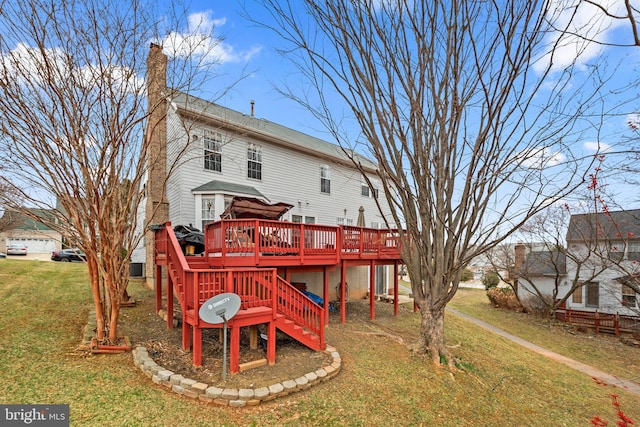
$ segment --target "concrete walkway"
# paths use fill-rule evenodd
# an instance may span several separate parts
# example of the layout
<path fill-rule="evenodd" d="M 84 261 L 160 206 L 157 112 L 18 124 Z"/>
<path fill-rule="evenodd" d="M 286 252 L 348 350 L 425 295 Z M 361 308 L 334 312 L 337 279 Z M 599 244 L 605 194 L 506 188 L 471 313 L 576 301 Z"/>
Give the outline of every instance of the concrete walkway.
<path fill-rule="evenodd" d="M 592 367 L 554 352 L 522 339 L 472 316 L 463 313 L 448 306 L 447 311 L 472 322 L 487 330 L 510 340 L 528 349 L 544 356 L 554 361 L 562 363 L 571 368 L 584 373 L 592 377 L 605 382 L 610 385 L 614 385 L 640 396 L 640 385 L 628 380 L 621 379 Z"/>

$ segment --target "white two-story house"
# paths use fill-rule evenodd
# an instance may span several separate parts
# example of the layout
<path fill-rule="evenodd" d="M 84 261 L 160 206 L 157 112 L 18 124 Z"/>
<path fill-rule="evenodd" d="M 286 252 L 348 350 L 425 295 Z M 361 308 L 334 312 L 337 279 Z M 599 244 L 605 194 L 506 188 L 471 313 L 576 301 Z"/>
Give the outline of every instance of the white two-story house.
<path fill-rule="evenodd" d="M 160 159 L 161 168 L 150 166 L 146 189 L 147 199 L 143 205 L 147 223 L 162 223 L 168 220 L 174 225 L 191 225 L 202 230 L 207 223 L 218 220 L 234 196 L 254 197 L 270 203 L 283 202 L 293 206 L 282 219 L 287 221 L 328 225 L 356 225 L 360 207 L 364 209 L 367 227 L 386 227 L 385 219 L 392 220 L 382 189 L 376 178 L 377 165 L 361 156 L 356 156 L 368 177 L 367 181 L 341 147 L 250 114 L 244 114 L 184 93 L 167 89 L 164 66 L 166 59 L 159 46 L 152 45 L 148 63 L 149 71 L 149 105 L 160 105 L 156 120 L 151 113 L 151 124 L 155 129 L 148 136 L 155 139 L 150 145 L 151 159 Z M 147 278 L 153 274 L 149 232 L 145 243 L 134 251 L 132 261 L 139 266 L 145 265 Z M 362 282 L 365 290 L 368 277 L 367 267 L 351 273 L 347 280 L 355 292 L 357 282 Z M 308 277 L 296 277 L 299 282 L 314 282 Z M 157 213 L 153 221 L 150 216 L 154 208 Z M 335 284 L 338 280 L 339 272 L 335 272 Z"/>

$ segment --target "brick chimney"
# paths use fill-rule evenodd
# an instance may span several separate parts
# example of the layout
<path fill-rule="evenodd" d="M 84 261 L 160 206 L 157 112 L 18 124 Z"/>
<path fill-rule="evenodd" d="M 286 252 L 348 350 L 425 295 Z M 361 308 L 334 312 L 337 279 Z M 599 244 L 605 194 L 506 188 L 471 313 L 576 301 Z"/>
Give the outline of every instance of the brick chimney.
<path fill-rule="evenodd" d="M 166 90 L 167 57 L 162 51 L 162 46 L 152 43 L 147 60 L 147 88 L 148 106 L 147 127 L 145 136 L 146 140 L 146 153 L 148 165 L 148 177 L 146 187 L 146 194 L 145 219 L 147 224 L 164 224 L 168 219 L 168 204 L 165 193 L 166 175 L 166 115 L 167 111 Z M 154 272 L 154 232 L 147 230 L 145 236 L 146 261 L 145 268 L 147 282 L 153 284 Z"/>
<path fill-rule="evenodd" d="M 512 279 L 517 280 L 519 276 L 519 272 L 520 272 L 524 264 L 526 255 L 526 246 L 523 242 L 518 242 L 514 248 L 514 260 L 513 275 Z"/>

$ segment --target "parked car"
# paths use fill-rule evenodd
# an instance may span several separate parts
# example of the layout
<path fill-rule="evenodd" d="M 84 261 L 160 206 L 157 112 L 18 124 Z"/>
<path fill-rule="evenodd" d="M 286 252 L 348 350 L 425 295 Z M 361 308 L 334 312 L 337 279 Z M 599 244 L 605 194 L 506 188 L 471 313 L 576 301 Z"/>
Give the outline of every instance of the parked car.
<path fill-rule="evenodd" d="M 84 252 L 77 248 L 70 248 L 52 252 L 51 259 L 53 261 L 71 262 L 72 261 L 86 261 L 86 256 Z"/>
<path fill-rule="evenodd" d="M 7 255 L 27 255 L 27 247 L 23 244 L 11 244 L 7 245 Z"/>
<path fill-rule="evenodd" d="M 6 258 L 6 254 L 2 252 L 0 252 L 0 258 Z"/>

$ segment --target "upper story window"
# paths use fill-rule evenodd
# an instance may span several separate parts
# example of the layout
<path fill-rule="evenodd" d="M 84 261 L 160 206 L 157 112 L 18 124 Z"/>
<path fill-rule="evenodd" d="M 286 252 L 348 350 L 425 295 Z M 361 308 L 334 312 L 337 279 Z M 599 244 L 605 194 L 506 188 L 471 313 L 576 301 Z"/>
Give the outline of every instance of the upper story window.
<path fill-rule="evenodd" d="M 321 173 L 321 192 L 323 193 L 330 194 L 330 170 L 328 165 L 321 165 L 320 169 Z"/>
<path fill-rule="evenodd" d="M 261 180 L 262 178 L 262 161 L 261 146 L 253 143 L 248 145 L 247 152 L 247 177 L 252 179 Z"/>
<path fill-rule="evenodd" d="M 204 148 L 204 169 L 221 172 L 222 166 L 222 137 L 220 133 L 216 132 L 205 131 L 203 138 Z"/>
<path fill-rule="evenodd" d="M 377 199 L 378 197 L 378 190 L 376 187 L 370 188 L 366 183 L 362 183 L 361 186 L 361 195 L 367 197 L 373 197 Z"/>
<path fill-rule="evenodd" d="M 627 242 L 623 241 L 615 241 L 610 243 L 609 250 L 609 258 L 614 261 L 620 261 L 625 259 L 636 261 L 640 260 L 640 242 L 636 241 L 631 241 Z"/>
<path fill-rule="evenodd" d="M 640 242 L 634 241 L 629 241 L 627 247 L 627 259 L 631 260 L 636 261 L 640 260 Z"/>

